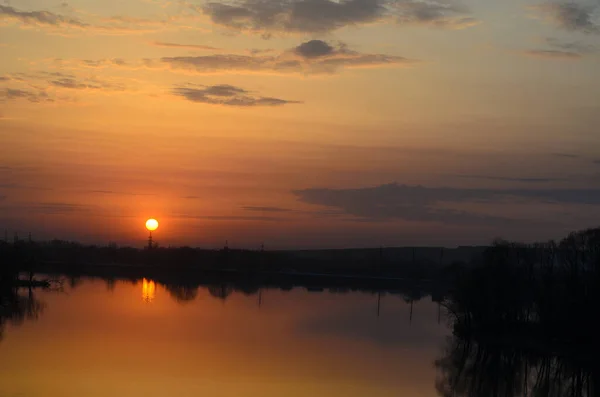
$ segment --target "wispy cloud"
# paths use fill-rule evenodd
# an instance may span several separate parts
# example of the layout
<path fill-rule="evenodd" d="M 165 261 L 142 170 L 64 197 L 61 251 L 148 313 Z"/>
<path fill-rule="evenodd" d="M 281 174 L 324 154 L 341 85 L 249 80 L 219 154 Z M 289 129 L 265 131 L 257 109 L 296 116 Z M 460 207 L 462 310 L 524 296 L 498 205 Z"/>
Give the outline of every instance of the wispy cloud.
<path fill-rule="evenodd" d="M 47 11 L 20 11 L 12 7 L 5 5 L 0 5 L 0 20 L 11 22 L 16 22 L 31 26 L 46 26 L 83 28 L 90 25 L 77 19 L 63 16 Z"/>
<path fill-rule="evenodd" d="M 62 88 L 82 90 L 118 90 L 120 91 L 125 89 L 124 85 L 119 85 L 107 82 L 97 78 L 91 78 L 77 79 L 73 77 L 62 77 L 57 79 L 48 81 L 51 85 Z"/>
<path fill-rule="evenodd" d="M 91 21 L 84 21 L 78 18 L 67 16 L 44 10 L 23 11 L 7 5 L 0 5 L 0 21 L 11 23 L 27 28 L 35 27 L 42 28 L 51 33 L 66 35 L 77 33 L 108 35 L 120 35 L 154 33 L 160 30 L 177 27 L 184 27 L 177 24 L 181 17 L 155 18 L 144 18 L 124 16 L 103 17 L 87 14 Z M 185 28 L 193 28 L 191 25 Z"/>
<path fill-rule="evenodd" d="M 454 2 L 440 1 L 401 1 L 391 2 L 391 7 L 397 9 L 397 19 L 399 24 L 427 25 L 439 28 L 452 29 L 464 29 L 481 23 L 477 19 L 470 15 L 470 11 L 467 7 Z"/>
<path fill-rule="evenodd" d="M 595 47 L 578 42 L 567 42 L 559 40 L 555 38 L 550 37 L 545 39 L 546 48 L 539 48 L 527 50 L 522 52 L 524 55 L 533 57 L 551 59 L 576 60 L 580 59 L 584 56 L 595 51 Z"/>
<path fill-rule="evenodd" d="M 545 40 L 548 46 L 566 51 L 570 51 L 582 54 L 593 52 L 597 49 L 595 46 L 577 41 L 564 41 L 553 37 L 549 37 Z"/>
<path fill-rule="evenodd" d="M 112 66 L 125 67 L 129 66 L 127 62 L 120 58 L 114 58 L 110 59 L 101 59 L 95 60 L 85 59 L 80 61 L 80 65 L 83 66 L 93 68 L 103 68 Z M 58 60 L 57 59 L 58 63 L 62 63 L 62 60 Z"/>
<path fill-rule="evenodd" d="M 579 158 L 580 158 L 580 155 L 571 153 L 555 152 L 550 154 L 553 156 L 572 159 Z"/>
<path fill-rule="evenodd" d="M 93 75 L 81 76 L 72 73 L 39 71 L 30 71 L 32 72 L 10 74 L 0 81 L 0 84 L 5 84 L 6 88 L 0 88 L 0 101 L 5 101 L 26 100 L 30 102 L 41 103 L 60 102 L 64 103 L 75 102 L 79 99 L 75 92 L 104 93 L 119 91 L 123 91 L 127 89 L 126 85 L 121 80 L 113 81 L 97 77 Z"/>
<path fill-rule="evenodd" d="M 241 208 L 246 211 L 259 212 L 291 212 L 292 210 L 290 209 L 278 207 L 260 206 L 245 206 Z"/>
<path fill-rule="evenodd" d="M 34 202 L 30 203 L 21 203 L 17 204 L 3 205 L 2 210 L 8 212 L 33 214 L 50 215 L 67 215 L 69 214 L 87 212 L 92 213 L 94 208 L 90 206 L 72 203 L 60 202 Z"/>
<path fill-rule="evenodd" d="M 554 50 L 527 50 L 522 53 L 525 55 L 538 58 L 558 59 L 573 60 L 577 60 L 583 57 L 580 53 L 566 51 Z"/>
<path fill-rule="evenodd" d="M 285 219 L 281 218 L 265 216 L 247 216 L 225 215 L 197 215 L 181 214 L 177 214 L 173 216 L 177 218 L 192 219 L 203 220 L 226 221 L 253 221 L 278 222 L 285 221 Z"/>
<path fill-rule="evenodd" d="M 186 44 L 166 42 L 154 41 L 149 43 L 153 46 L 166 48 L 183 49 L 199 50 L 214 51 L 221 51 L 222 49 L 215 47 L 206 45 L 194 44 Z"/>
<path fill-rule="evenodd" d="M 27 90 L 10 88 L 0 89 L 0 101 L 18 100 L 22 99 L 31 102 L 39 103 L 42 102 L 53 102 L 55 99 L 50 98 L 46 92 L 40 90 L 36 91 Z"/>
<path fill-rule="evenodd" d="M 184 98 L 190 101 L 195 102 L 217 105 L 221 105 L 243 107 L 270 106 L 278 106 L 295 103 L 300 103 L 302 102 L 286 100 L 278 98 L 257 96 L 249 91 L 236 86 L 226 85 L 215 85 L 198 88 L 193 87 L 177 87 L 173 89 L 173 94 Z"/>
<path fill-rule="evenodd" d="M 532 183 L 543 183 L 563 181 L 565 180 L 561 178 L 552 178 L 530 177 L 507 177 L 487 175 L 457 175 L 461 178 L 476 179 L 481 179 L 497 181 L 513 182 Z"/>
<path fill-rule="evenodd" d="M 86 193 L 94 194 L 109 195 L 114 195 L 133 196 L 152 196 L 152 194 L 138 193 L 124 191 L 104 190 L 87 190 Z"/>

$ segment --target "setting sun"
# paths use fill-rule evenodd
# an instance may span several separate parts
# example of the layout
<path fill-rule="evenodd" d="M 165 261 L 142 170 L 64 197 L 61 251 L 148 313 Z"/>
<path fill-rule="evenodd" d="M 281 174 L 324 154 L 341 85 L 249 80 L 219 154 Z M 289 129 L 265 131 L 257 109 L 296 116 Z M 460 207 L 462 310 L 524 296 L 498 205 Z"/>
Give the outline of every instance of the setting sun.
<path fill-rule="evenodd" d="M 159 225 L 158 221 L 155 219 L 148 219 L 146 222 L 146 227 L 149 231 L 153 231 L 157 229 Z"/>

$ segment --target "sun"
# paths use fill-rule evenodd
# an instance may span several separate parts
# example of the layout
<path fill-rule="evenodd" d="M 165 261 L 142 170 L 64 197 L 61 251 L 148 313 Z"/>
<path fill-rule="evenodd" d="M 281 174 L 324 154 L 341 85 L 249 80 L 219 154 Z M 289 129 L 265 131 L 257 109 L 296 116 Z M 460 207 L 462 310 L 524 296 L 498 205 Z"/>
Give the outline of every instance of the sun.
<path fill-rule="evenodd" d="M 151 218 L 146 221 L 146 227 L 149 231 L 153 231 L 157 229 L 159 225 L 158 221 L 155 219 Z"/>

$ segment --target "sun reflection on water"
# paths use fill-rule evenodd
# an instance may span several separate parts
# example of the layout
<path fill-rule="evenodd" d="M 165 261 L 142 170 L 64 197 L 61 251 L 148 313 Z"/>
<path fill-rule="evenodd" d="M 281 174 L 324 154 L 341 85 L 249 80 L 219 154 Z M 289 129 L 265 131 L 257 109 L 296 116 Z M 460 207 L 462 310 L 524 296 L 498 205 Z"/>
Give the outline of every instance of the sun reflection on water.
<path fill-rule="evenodd" d="M 156 292 L 156 286 L 154 281 L 150 280 L 148 280 L 144 278 L 142 284 L 142 296 L 144 301 L 148 303 L 150 303 L 154 300 Z"/>

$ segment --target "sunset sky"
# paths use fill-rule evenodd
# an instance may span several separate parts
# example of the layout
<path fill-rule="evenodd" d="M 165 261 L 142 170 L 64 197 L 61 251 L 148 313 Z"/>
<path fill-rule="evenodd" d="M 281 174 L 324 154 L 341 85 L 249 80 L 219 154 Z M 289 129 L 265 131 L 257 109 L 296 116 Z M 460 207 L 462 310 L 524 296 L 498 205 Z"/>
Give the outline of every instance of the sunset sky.
<path fill-rule="evenodd" d="M 404 245 L 462 245 L 486 243 L 498 236 L 528 241 L 562 237 L 567 231 L 600 225 L 600 0 L 478 0 L 248 0 L 234 1 L 102 0 L 4 0 L 0 5 L 0 229 L 40 239 L 61 238 L 93 243 L 145 244 L 144 220 L 154 216 L 161 224 L 154 237 L 161 245 L 231 246 L 278 248 L 348 247 Z"/>

